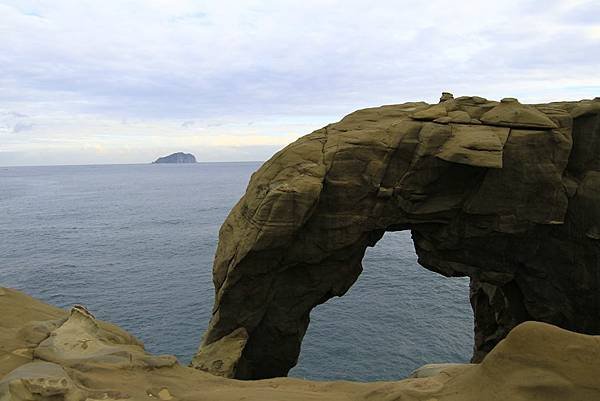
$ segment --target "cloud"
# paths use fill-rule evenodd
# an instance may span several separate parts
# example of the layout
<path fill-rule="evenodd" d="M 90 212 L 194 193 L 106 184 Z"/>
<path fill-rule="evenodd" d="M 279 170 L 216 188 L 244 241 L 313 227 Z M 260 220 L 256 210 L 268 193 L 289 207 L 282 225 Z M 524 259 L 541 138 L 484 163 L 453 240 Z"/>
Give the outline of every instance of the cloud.
<path fill-rule="evenodd" d="M 31 130 L 33 128 L 34 124 L 29 121 L 29 116 L 26 114 L 12 111 L 8 111 L 0 109 L 0 134 L 6 134 L 17 133 Z"/>
<path fill-rule="evenodd" d="M 13 126 L 12 131 L 14 133 L 18 133 L 32 130 L 32 129 L 34 125 L 31 123 L 22 122 L 18 122 Z"/>
<path fill-rule="evenodd" d="M 29 130 L 20 132 L 21 141 L 44 146 L 46 138 L 81 141 L 119 134 L 125 139 L 135 136 L 116 128 L 120 120 L 136 127 L 146 124 L 148 132 L 160 131 L 165 141 L 180 129 L 206 137 L 206 144 L 214 144 L 213 136 L 229 129 L 230 135 L 281 138 L 299 133 L 268 129 L 275 123 L 282 127 L 297 122 L 311 130 L 361 107 L 415 100 L 435 101 L 442 90 L 498 98 L 513 95 L 530 102 L 598 96 L 600 85 L 600 27 L 598 1 L 561 0 L 508 0 L 501 2 L 431 0 L 427 2 L 413 0 L 368 2 L 354 0 L 250 1 L 135 0 L 69 1 L 0 0 L 0 109 L 15 110 L 30 115 Z"/>

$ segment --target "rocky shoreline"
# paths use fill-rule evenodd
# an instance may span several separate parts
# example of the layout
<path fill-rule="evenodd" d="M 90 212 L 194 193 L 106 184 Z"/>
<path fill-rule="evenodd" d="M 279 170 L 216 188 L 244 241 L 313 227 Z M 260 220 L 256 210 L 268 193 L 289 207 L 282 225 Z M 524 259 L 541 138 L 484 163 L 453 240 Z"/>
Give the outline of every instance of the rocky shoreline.
<path fill-rule="evenodd" d="M 134 400 L 255 401 L 298 401 L 317 400 L 340 401 L 408 400 L 425 401 L 538 400 L 581 401 L 599 399 L 600 384 L 596 377 L 600 371 L 600 337 L 573 333 L 544 323 L 528 322 L 518 326 L 478 364 L 455 364 L 424 367 L 415 373 L 413 378 L 392 382 L 359 383 L 355 382 L 322 382 L 285 378 L 251 381 L 227 379 L 179 364 L 173 356 L 148 354 L 140 341 L 117 326 L 97 320 L 83 306 L 76 306 L 69 312 L 46 304 L 15 290 L 0 287 L 0 400 L 5 401 L 39 400 L 50 401 Z"/>

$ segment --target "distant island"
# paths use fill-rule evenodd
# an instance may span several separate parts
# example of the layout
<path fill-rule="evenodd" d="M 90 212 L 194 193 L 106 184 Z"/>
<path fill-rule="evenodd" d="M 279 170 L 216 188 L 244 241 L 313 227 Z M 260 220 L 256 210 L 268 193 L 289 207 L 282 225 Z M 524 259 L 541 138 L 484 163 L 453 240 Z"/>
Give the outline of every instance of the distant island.
<path fill-rule="evenodd" d="M 197 163 L 195 156 L 189 153 L 178 152 L 170 155 L 158 158 L 153 164 L 166 163 L 176 164 L 189 163 Z"/>

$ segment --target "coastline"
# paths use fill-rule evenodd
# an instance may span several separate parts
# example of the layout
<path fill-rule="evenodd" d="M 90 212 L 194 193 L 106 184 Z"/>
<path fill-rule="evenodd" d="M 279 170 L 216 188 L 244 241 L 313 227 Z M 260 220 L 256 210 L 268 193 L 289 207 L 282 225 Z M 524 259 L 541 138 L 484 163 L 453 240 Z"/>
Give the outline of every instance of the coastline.
<path fill-rule="evenodd" d="M 159 400 L 264 401 L 284 400 L 289 401 L 324 400 L 333 401 L 366 401 L 394 399 L 453 401 L 478 401 L 482 400 L 535 399 L 570 401 L 593 399 L 600 393 L 600 386 L 596 374 L 600 368 L 600 337 L 577 334 L 543 323 L 527 322 L 518 326 L 478 365 L 451 365 L 423 368 L 419 377 L 392 382 L 359 383 L 355 382 L 324 382 L 285 378 L 250 381 L 228 379 L 179 365 L 174 358 L 167 355 L 155 356 L 146 353 L 141 342 L 117 326 L 97 320 L 83 306 L 76 306 L 69 312 L 43 303 L 15 290 L 0 287 L 0 308 L 4 313 L 0 323 L 0 398 L 9 400 L 34 399 L 48 401 L 57 399 L 76 400 L 92 399 L 115 400 L 145 400 L 154 398 Z"/>

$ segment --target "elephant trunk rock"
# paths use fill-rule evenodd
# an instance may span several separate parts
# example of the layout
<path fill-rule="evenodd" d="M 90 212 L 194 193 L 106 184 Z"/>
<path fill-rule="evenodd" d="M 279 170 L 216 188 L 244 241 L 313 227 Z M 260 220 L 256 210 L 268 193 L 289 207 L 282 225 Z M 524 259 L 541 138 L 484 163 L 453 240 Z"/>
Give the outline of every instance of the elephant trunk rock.
<path fill-rule="evenodd" d="M 600 114 L 600 99 L 524 106 L 512 97 L 497 102 L 478 97 L 453 97 L 446 93 L 437 105 L 416 102 L 361 110 L 297 140 L 273 156 L 252 176 L 245 195 L 232 210 L 221 228 L 213 272 L 216 295 L 212 319 L 193 366 L 213 373 L 243 379 L 283 376 L 296 364 L 311 308 L 347 291 L 362 271 L 361 261 L 367 247 L 375 244 L 386 231 L 411 230 L 420 265 L 446 276 L 469 276 L 475 321 L 475 345 L 473 361 L 480 361 L 513 327 L 526 320 L 538 320 L 588 334 L 600 334 Z"/>

